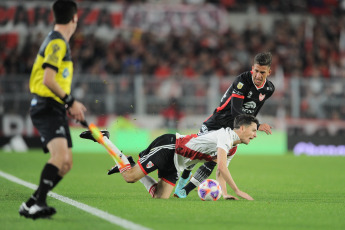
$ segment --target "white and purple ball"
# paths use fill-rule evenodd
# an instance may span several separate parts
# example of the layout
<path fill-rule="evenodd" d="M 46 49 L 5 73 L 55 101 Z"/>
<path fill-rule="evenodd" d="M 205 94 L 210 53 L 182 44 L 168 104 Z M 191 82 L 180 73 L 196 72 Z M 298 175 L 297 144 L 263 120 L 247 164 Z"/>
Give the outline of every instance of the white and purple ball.
<path fill-rule="evenodd" d="M 222 195 L 221 188 L 220 184 L 215 180 L 211 179 L 205 179 L 198 187 L 198 194 L 201 200 L 206 201 L 217 201 L 221 196 Z"/>

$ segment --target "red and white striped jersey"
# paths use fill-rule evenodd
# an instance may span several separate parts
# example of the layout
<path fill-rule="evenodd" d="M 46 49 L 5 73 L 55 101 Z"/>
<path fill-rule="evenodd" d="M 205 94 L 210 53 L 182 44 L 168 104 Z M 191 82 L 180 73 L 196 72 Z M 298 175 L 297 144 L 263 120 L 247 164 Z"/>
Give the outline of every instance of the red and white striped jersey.
<path fill-rule="evenodd" d="M 174 161 L 175 166 L 178 171 L 182 171 L 185 169 L 192 169 L 189 167 L 194 167 L 194 165 L 200 162 L 211 161 L 217 159 L 217 148 L 221 148 L 225 150 L 228 154 L 228 165 L 233 157 L 238 147 L 233 145 L 233 142 L 240 139 L 234 131 L 229 128 L 222 128 L 215 131 L 211 131 L 207 133 L 199 135 L 195 134 L 189 135 L 184 135 L 176 134 L 176 141 Z"/>

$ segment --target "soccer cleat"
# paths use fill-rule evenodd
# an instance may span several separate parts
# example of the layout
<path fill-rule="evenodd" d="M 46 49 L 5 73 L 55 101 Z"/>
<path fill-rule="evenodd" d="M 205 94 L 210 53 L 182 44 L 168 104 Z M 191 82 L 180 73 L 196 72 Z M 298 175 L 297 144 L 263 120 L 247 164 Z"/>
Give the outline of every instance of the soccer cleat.
<path fill-rule="evenodd" d="M 97 142 L 94 138 L 91 133 L 92 132 L 88 130 L 86 131 L 85 131 L 80 134 L 80 138 L 94 140 L 92 141 Z M 100 132 L 101 132 L 103 136 L 107 137 L 109 140 L 110 135 L 109 131 L 105 130 L 101 130 Z"/>
<path fill-rule="evenodd" d="M 191 171 L 187 179 L 180 178 L 176 186 L 174 194 L 176 194 L 177 195 L 181 189 L 185 187 L 189 181 L 191 177 L 192 174 Z"/>
<path fill-rule="evenodd" d="M 25 202 L 23 202 L 20 207 L 19 210 L 20 217 L 21 216 L 23 216 L 27 218 L 29 215 L 29 206 L 28 208 Z"/>
<path fill-rule="evenodd" d="M 119 173 L 120 171 L 117 165 L 114 166 L 114 167 L 109 170 L 107 174 L 110 175 L 115 173 Z M 134 167 L 136 163 L 134 161 L 132 156 L 128 156 L 127 158 L 132 168 L 133 167 Z"/>
<path fill-rule="evenodd" d="M 35 204 L 29 208 L 28 215 L 27 217 L 30 218 L 34 219 L 41 218 L 48 218 L 56 213 L 56 212 L 55 208 L 47 206 L 48 205 L 41 205 Z"/>
<path fill-rule="evenodd" d="M 175 190 L 174 197 L 181 198 L 186 198 L 187 196 L 186 190 L 184 189 L 180 189 L 177 193 Z"/>

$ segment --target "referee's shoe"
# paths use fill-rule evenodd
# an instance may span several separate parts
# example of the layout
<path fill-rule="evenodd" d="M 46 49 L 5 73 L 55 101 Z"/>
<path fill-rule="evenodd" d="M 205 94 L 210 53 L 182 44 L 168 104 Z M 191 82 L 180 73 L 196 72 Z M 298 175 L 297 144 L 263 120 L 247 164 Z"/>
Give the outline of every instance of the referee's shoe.
<path fill-rule="evenodd" d="M 80 134 L 80 138 L 94 140 L 92 141 L 97 142 L 94 138 L 91 133 L 92 132 L 88 130 L 86 131 L 85 131 Z M 109 131 L 105 130 L 101 130 L 100 132 L 101 132 L 103 136 L 107 137 L 109 140 L 110 135 Z"/>
<path fill-rule="evenodd" d="M 34 219 L 41 218 L 49 218 L 56 213 L 56 212 L 55 208 L 45 205 L 41 205 L 35 204 L 30 207 L 30 208 L 24 203 L 22 203 L 21 207 L 20 205 L 19 214 L 22 216 L 26 216 L 24 217 Z"/>

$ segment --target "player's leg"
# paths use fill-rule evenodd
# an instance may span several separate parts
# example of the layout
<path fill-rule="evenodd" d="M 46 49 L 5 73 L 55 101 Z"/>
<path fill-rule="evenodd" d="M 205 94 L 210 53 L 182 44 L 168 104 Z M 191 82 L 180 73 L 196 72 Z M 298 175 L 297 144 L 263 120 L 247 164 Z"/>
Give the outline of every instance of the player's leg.
<path fill-rule="evenodd" d="M 33 218 L 44 217 L 52 215 L 56 212 L 54 208 L 47 205 L 46 200 L 48 192 L 53 189 L 62 178 L 72 167 L 72 154 L 71 149 L 68 148 L 67 139 L 60 137 L 52 139 L 48 144 L 47 147 L 51 155 L 51 156 L 47 163 L 44 167 L 42 171 L 39 186 L 36 193 L 36 200 L 35 204 L 31 206 L 29 210 L 29 214 Z"/>
<path fill-rule="evenodd" d="M 195 173 L 188 184 L 176 193 L 173 195 L 179 198 L 186 198 L 189 193 L 194 189 L 201 184 L 201 182 L 208 178 L 211 174 L 216 164 L 214 161 L 210 161 L 203 164 Z"/>
<path fill-rule="evenodd" d="M 164 180 L 160 179 L 157 185 L 157 187 L 155 192 L 153 196 L 153 198 L 168 199 L 170 196 L 174 188 L 174 185 L 170 184 L 172 183 L 167 182 Z"/>
<path fill-rule="evenodd" d="M 128 183 L 134 183 L 141 179 L 142 178 L 146 176 L 146 175 L 141 169 L 137 163 L 135 166 L 128 170 L 121 173 L 122 176 L 124 180 Z"/>
<path fill-rule="evenodd" d="M 30 115 L 33 123 L 39 132 L 42 140 L 43 148 L 45 153 L 50 152 L 51 154 L 51 158 L 43 168 L 41 174 L 38 188 L 26 203 L 22 204 L 19 211 L 20 215 L 32 218 L 47 217 L 55 213 L 55 209 L 46 205 L 46 199 L 47 193 L 61 180 L 63 175 L 69 171 L 72 165 L 72 156 L 71 152 L 72 142 L 70 135 L 66 113 L 64 106 L 57 102 L 51 99 L 37 97 L 37 103 L 33 104 L 30 109 Z"/>
<path fill-rule="evenodd" d="M 62 177 L 68 173 L 71 170 L 73 163 L 72 153 L 71 148 L 68 148 L 67 140 L 64 138 L 54 138 L 53 140 L 48 143 L 47 148 L 48 148 L 51 155 L 50 160 L 49 158 L 48 163 L 56 166 L 59 170 L 59 171 L 58 175 Z"/>
<path fill-rule="evenodd" d="M 173 134 L 166 134 L 157 138 L 150 144 L 148 148 L 143 151 L 139 154 L 139 160 L 137 161 L 137 165 L 132 168 L 141 170 L 142 174 L 137 173 L 137 177 L 131 176 L 133 177 L 126 179 L 128 180 L 132 179 L 136 180 L 140 177 L 140 181 L 145 187 L 148 192 L 154 197 L 157 190 L 158 183 L 152 177 L 148 176 L 148 174 L 158 169 L 159 176 L 161 170 L 169 170 L 173 169 L 175 173 L 175 181 L 173 181 L 172 189 L 175 184 L 177 179 L 177 172 L 173 162 L 173 160 L 175 149 L 176 136 Z M 157 196 L 161 198 L 161 195 Z M 166 196 L 164 192 L 164 197 Z M 130 172 L 131 170 L 127 170 Z M 170 196 L 171 190 L 169 194 Z"/>
<path fill-rule="evenodd" d="M 181 175 L 181 178 L 179 179 L 175 189 L 174 195 L 175 194 L 177 195 L 182 188 L 186 186 L 190 179 L 192 174 L 190 170 L 185 169 Z"/>
<path fill-rule="evenodd" d="M 195 188 L 195 186 L 196 185 L 190 182 L 191 178 L 192 175 L 191 170 L 185 169 L 182 174 L 181 177 L 178 182 L 175 189 L 174 196 L 177 197 L 181 198 L 185 198 L 191 190 Z M 203 124 L 199 131 L 198 135 L 201 135 L 208 132 L 208 127 L 204 124 Z M 186 194 L 186 190 L 182 190 L 186 188 L 186 185 L 189 191 Z M 199 170 L 196 172 L 197 173 Z M 193 187 L 194 185 L 194 188 L 191 187 Z"/>
<path fill-rule="evenodd" d="M 108 175 L 119 172 L 125 171 L 131 168 L 133 165 L 130 159 L 126 159 L 129 158 L 123 154 L 109 138 L 110 136 L 109 132 L 105 130 L 102 130 L 100 131 L 103 136 L 103 139 L 106 145 L 110 147 L 115 154 L 121 159 L 125 166 L 122 168 L 120 168 L 117 162 L 116 162 L 114 167 L 110 170 L 109 171 Z M 89 139 L 95 142 L 97 142 L 93 136 L 92 135 L 91 131 L 87 130 L 88 131 L 83 131 L 80 135 L 81 138 L 85 139 Z"/>

